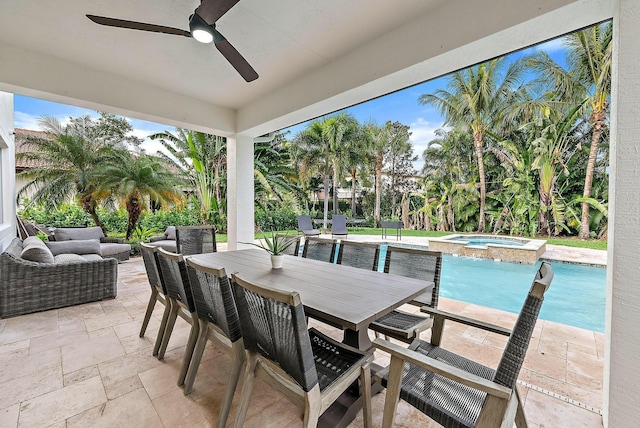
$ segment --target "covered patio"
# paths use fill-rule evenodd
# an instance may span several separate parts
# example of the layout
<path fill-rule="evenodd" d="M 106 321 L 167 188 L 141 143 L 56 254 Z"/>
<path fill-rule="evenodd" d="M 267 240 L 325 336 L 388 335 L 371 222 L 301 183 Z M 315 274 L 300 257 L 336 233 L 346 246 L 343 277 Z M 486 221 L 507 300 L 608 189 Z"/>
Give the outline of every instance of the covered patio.
<path fill-rule="evenodd" d="M 640 55 L 640 6 L 636 0 L 487 0 L 479 1 L 409 0 L 399 7 L 394 2 L 371 0 L 310 2 L 242 0 L 218 21 L 218 27 L 261 75 L 256 81 L 247 84 L 214 48 L 187 39 L 97 26 L 85 17 L 87 13 L 184 28 L 197 2 L 152 1 L 48 2 L 29 0 L 3 3 L 0 18 L 0 92 L 0 249 L 4 249 L 15 235 L 15 185 L 13 147 L 13 92 L 226 136 L 228 144 L 228 214 L 229 250 L 253 239 L 253 138 L 358 103 L 611 18 L 615 24 L 611 108 L 611 138 L 607 322 L 604 338 L 594 352 L 603 362 L 603 401 L 592 406 L 602 409 L 604 427 L 634 426 L 640 415 L 640 390 L 628 386 L 640 383 L 639 342 L 640 294 L 637 287 L 640 229 L 636 223 L 640 205 L 636 182 L 640 156 L 637 146 L 640 79 L 636 60 Z M 117 300 L 0 321 L 0 342 L 4 348 L 3 355 L 24 355 L 33 365 L 23 364 L 20 357 L 13 362 L 22 366 L 25 379 L 45 374 L 43 367 L 49 367 L 51 381 L 46 392 L 31 384 L 32 398 L 19 398 L 33 408 L 57 408 L 61 402 L 79 404 L 79 397 L 90 397 L 83 388 L 103 389 L 103 395 L 51 423 L 73 425 L 71 418 L 110 414 L 112 408 L 104 398 L 143 394 L 151 401 L 166 396 L 166 403 L 159 402 L 154 415 L 167 424 L 160 413 L 177 402 L 169 394 L 182 394 L 175 386 L 156 385 L 165 394 L 155 395 L 143 372 L 117 373 L 126 357 L 132 367 L 150 357 L 137 337 L 125 334 L 136 323 L 145 289 L 134 286 L 145 279 L 140 263 L 127 262 L 122 266 Z M 533 423 L 552 427 L 556 422 L 542 419 L 555 409 L 567 416 L 577 405 L 535 406 L 536 391 L 528 391 L 525 411 Z M 102 355 L 85 354 L 73 344 L 78 337 L 104 342 L 101 348 L 113 353 L 114 367 L 107 367 Z M 14 425 L 20 408 L 12 398 L 0 410 Z M 260 424 L 283 425 L 276 417 L 287 413 L 269 407 Z M 37 426 L 43 411 L 20 417 L 19 423 Z M 175 342 L 176 358 L 157 366 L 157 370 L 175 369 L 181 343 Z M 65 391 L 53 401 L 35 401 L 55 390 Z M 82 361 L 77 363 L 64 351 L 75 346 Z M 61 339 L 40 344 L 35 338 L 44 335 Z M 5 380 L 23 388 L 19 377 Z M 567 368 L 571 341 L 565 336 L 567 347 Z M 137 400 L 120 399 L 126 406 Z M 86 425 L 86 419 L 77 419 L 78 425 Z"/>
<path fill-rule="evenodd" d="M 206 350 L 192 393 L 187 397 L 176 383 L 191 326 L 179 317 L 163 362 L 151 355 L 163 308 L 158 302 L 144 338 L 138 336 L 149 296 L 149 287 L 142 259 L 137 257 L 119 265 L 118 298 L 110 300 L 0 320 L 0 385 L 4 391 L 0 397 L 0 427 L 62 426 L 73 427 L 100 426 L 215 426 L 232 363 L 228 355 L 210 346 Z M 518 383 L 530 427 L 602 427 L 600 411 L 604 349 L 604 335 L 539 319 Z M 443 347 L 492 367 L 497 366 L 506 341 L 506 337 L 449 322 L 444 333 Z M 300 426 L 300 415 L 296 407 L 258 380 L 245 427 L 273 427 Z M 441 297 L 439 308 L 511 328 L 517 315 Z M 397 427 L 439 426 L 409 405 L 401 402 L 396 420 Z M 385 392 L 373 397 L 373 426 L 381 425 Z M 310 324 L 339 341 L 342 331 L 312 320 Z M 376 363 L 387 366 L 389 357 L 377 351 Z M 236 395 L 228 424 L 235 420 L 239 399 Z M 363 428 L 362 411 L 349 427 Z M 405 305 L 403 310 L 416 311 L 416 307 Z M 428 339 L 428 331 L 421 338 Z"/>

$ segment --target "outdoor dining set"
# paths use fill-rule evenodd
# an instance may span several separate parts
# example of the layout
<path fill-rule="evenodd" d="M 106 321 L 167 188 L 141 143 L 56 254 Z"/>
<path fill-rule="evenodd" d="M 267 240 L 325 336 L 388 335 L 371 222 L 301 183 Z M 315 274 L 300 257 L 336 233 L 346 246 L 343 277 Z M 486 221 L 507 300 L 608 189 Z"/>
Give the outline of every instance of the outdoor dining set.
<path fill-rule="evenodd" d="M 388 245 L 381 259 L 381 245 L 300 235 L 289 248 L 282 269 L 272 269 L 268 253 L 259 249 L 216 252 L 215 231 L 210 227 L 177 227 L 177 252 L 143 243 L 141 250 L 152 293 L 139 334 L 143 337 L 157 301 L 165 307 L 152 355 L 162 360 L 178 316 L 191 325 L 177 384 L 189 395 L 194 388 L 208 388 L 197 381 L 197 372 L 208 342 L 228 354 L 232 362 L 217 425 L 224 428 L 229 418 L 236 389 L 244 376 L 234 426 L 243 427 L 256 377 L 260 378 L 299 407 L 303 414 L 303 426 L 347 426 L 362 408 L 365 428 L 372 427 L 371 395 L 387 388 L 382 426 L 392 427 L 399 399 L 404 400 L 443 426 L 527 426 L 522 404 L 515 386 L 543 299 L 553 277 L 552 267 L 542 262 L 513 330 L 437 310 L 443 256 L 438 252 Z M 446 320 L 509 336 L 501 361 L 495 370 L 443 349 L 441 345 Z M 342 332 L 341 342 L 307 325 L 310 317 Z M 390 355 L 390 364 L 385 368 L 374 364 L 375 349 Z M 397 309 L 404 304 L 418 306 L 420 315 Z M 430 329 L 428 342 L 419 336 Z M 374 330 L 376 338 L 371 341 L 368 330 Z"/>

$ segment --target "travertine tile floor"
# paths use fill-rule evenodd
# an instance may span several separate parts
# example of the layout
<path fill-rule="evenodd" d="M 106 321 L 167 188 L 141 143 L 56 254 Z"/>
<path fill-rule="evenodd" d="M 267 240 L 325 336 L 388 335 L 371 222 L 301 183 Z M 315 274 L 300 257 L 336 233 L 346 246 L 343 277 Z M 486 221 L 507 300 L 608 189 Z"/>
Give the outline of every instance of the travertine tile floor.
<path fill-rule="evenodd" d="M 189 329 L 185 321 L 178 320 L 164 361 L 158 361 L 151 354 L 163 307 L 158 303 L 144 339 L 137 336 L 150 294 L 141 258 L 135 258 L 119 265 L 118 298 L 111 300 L 0 320 L 0 427 L 144 427 L 215 426 L 231 362 L 226 355 L 211 347 L 207 349 L 192 395 L 185 397 L 176 382 Z M 602 427 L 602 419 L 599 413 L 602 397 L 603 335 L 546 321 L 539 321 L 520 378 L 519 388 L 525 401 L 525 414 L 533 427 Z M 493 367 L 497 366 L 506 338 L 453 324 L 447 325 L 442 346 Z M 270 390 L 265 384 L 257 382 L 246 425 L 252 427 L 283 427 L 300 425 L 298 412 L 288 401 Z M 440 308 L 510 327 L 515 320 L 515 315 L 443 298 Z M 438 426 L 401 401 L 395 424 L 400 427 Z M 385 393 L 373 397 L 374 426 L 380 426 Z M 319 328 L 337 338 L 341 336 L 340 332 L 320 324 Z M 361 412 L 350 426 L 363 427 Z M 228 425 L 235 419 L 237 394 Z M 384 365 L 389 359 L 379 353 L 377 362 Z"/>

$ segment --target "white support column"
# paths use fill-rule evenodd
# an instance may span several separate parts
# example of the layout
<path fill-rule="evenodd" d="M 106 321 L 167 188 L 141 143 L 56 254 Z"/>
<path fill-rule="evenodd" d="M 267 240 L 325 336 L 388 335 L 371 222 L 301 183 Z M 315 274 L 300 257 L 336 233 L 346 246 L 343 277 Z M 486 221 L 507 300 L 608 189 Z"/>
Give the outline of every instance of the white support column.
<path fill-rule="evenodd" d="M 5 249 L 16 235 L 16 228 L 15 177 L 14 128 L 14 111 L 13 94 L 4 92 L 0 92 L 0 205 L 0 252 Z"/>
<path fill-rule="evenodd" d="M 235 250 L 246 246 L 238 243 L 253 242 L 254 236 L 254 147 L 252 138 L 239 135 L 227 137 L 227 204 L 228 250 Z"/>
<path fill-rule="evenodd" d="M 639 220 L 640 212 L 640 61 L 640 3 L 636 0 L 619 0 L 619 9 L 614 21 L 614 48 L 612 73 L 611 118 L 610 186 L 606 324 L 603 405 L 605 427 L 626 427 L 637 426 L 640 419 L 640 300 L 640 224 Z"/>

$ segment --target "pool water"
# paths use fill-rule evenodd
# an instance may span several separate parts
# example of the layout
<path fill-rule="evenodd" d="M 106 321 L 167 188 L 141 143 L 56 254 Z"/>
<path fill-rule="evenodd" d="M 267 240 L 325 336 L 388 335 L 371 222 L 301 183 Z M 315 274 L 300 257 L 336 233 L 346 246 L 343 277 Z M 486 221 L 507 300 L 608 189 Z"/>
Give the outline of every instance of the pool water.
<path fill-rule="evenodd" d="M 503 239 L 481 238 L 458 237 L 450 239 L 450 241 L 459 241 L 468 243 L 468 245 L 479 246 L 485 246 L 488 244 L 496 244 L 508 246 L 514 246 L 518 247 L 526 245 L 525 243 L 520 241 Z"/>
<path fill-rule="evenodd" d="M 530 265 L 464 257 L 455 257 L 448 255 L 443 255 L 440 289 L 440 295 L 449 298 L 514 313 L 519 313 L 535 274 L 540 265 Z M 539 318 L 594 331 L 604 332 L 606 289 L 606 268 L 557 262 L 550 262 L 554 272 L 554 278 L 546 294 Z M 383 244 L 381 248 L 381 264 L 378 269 L 382 271 L 387 246 Z"/>

